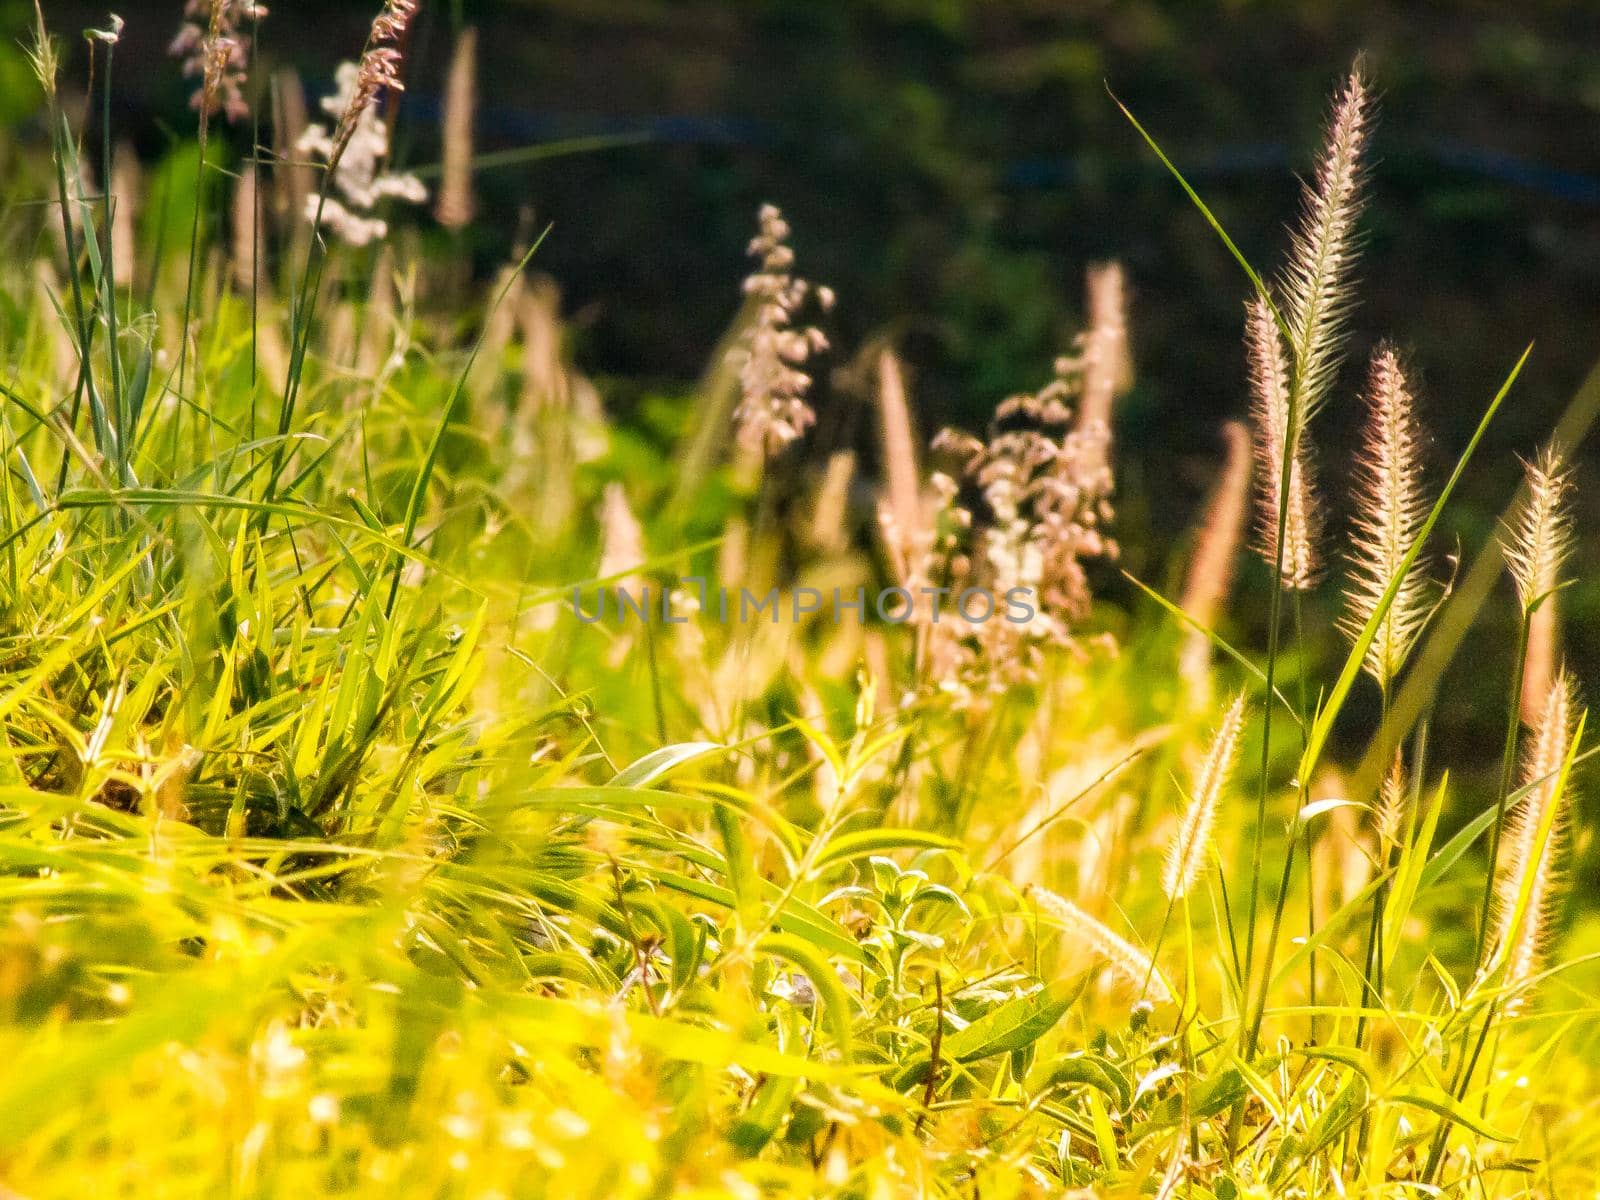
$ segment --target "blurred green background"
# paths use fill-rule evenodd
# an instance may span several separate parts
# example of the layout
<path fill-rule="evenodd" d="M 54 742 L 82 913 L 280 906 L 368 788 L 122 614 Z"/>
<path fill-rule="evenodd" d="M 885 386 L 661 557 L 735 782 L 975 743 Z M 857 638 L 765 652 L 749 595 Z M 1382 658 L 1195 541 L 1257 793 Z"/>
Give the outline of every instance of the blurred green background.
<path fill-rule="evenodd" d="M 519 228 L 554 223 L 537 263 L 564 286 L 580 365 L 603 381 L 610 410 L 624 417 L 641 396 L 682 394 L 702 370 L 737 307 L 744 248 L 759 202 L 774 201 L 792 218 L 801 272 L 838 290 L 835 365 L 878 336 L 891 337 L 907 357 L 924 434 L 950 421 L 979 427 L 998 398 L 1040 384 L 1077 323 L 1084 265 L 1117 256 L 1130 271 L 1137 387 L 1118 414 L 1125 562 L 1157 583 L 1169 582 L 1216 462 L 1218 421 L 1244 410 L 1240 272 L 1115 106 L 1114 91 L 1163 143 L 1259 267 L 1275 266 L 1332 86 L 1361 52 L 1383 98 L 1352 363 L 1317 432 L 1330 482 L 1353 440 L 1361 359 L 1380 338 L 1398 341 L 1418 372 L 1441 475 L 1523 346 L 1537 348 L 1447 530 L 1470 550 L 1483 542 L 1518 478 L 1515 456 L 1537 446 L 1600 355 L 1600 3 L 1472 3 L 993 0 L 429 0 L 415 38 L 400 119 L 402 152 L 415 164 L 436 156 L 439 93 L 454 30 L 467 22 L 481 29 L 480 152 L 587 134 L 638 135 L 636 145 L 483 172 L 478 183 L 483 217 L 459 245 L 436 229 L 427 238 L 440 254 L 467 254 L 480 276 L 504 261 Z M 155 159 L 192 127 L 184 83 L 164 56 L 181 4 L 119 3 L 128 25 L 117 58 L 118 131 Z M 359 52 L 373 1 L 276 2 L 261 31 L 263 61 L 296 66 L 313 95 L 328 91 L 334 63 Z M 1469 653 L 1444 701 L 1449 724 L 1497 745 L 1499 663 Z M 871 454 L 871 421 L 859 394 L 821 381 L 822 445 L 853 439 Z M 1600 680 L 1599 591 L 1572 595 L 1566 638 L 1582 674 Z M 27 131 L 31 90 L 10 39 L 1 69 L 6 118 Z M 83 63 L 77 29 L 105 21 L 102 6 L 47 0 L 46 15 Z M 1600 473 L 1584 467 L 1581 530 L 1600 516 Z M 1484 644 L 1509 647 L 1508 610 L 1485 616 Z M 1586 538 L 1578 572 L 1600 580 L 1600 540 Z M 7 26 L 22 31 L 32 5 L 0 0 Z"/>

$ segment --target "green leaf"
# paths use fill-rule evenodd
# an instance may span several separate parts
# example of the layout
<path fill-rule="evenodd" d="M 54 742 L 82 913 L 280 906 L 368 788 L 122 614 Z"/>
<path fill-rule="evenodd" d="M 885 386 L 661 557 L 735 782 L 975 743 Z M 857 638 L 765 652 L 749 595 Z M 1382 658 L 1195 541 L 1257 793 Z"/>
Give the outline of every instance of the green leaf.
<path fill-rule="evenodd" d="M 954 1061 L 966 1063 L 1014 1050 L 1031 1044 L 1053 1028 L 1082 994 L 1090 977 L 1086 975 L 1072 981 L 1058 981 L 1007 1001 L 962 1029 L 946 1037 L 943 1044 L 944 1056 Z"/>
<path fill-rule="evenodd" d="M 1450 1122 L 1460 1125 L 1487 1139 L 1504 1143 L 1514 1142 L 1516 1138 L 1495 1128 L 1473 1114 L 1443 1090 L 1435 1087 L 1425 1087 L 1392 1094 L 1387 1097 L 1388 1102 L 1420 1108 L 1431 1112 Z"/>
<path fill-rule="evenodd" d="M 776 933 L 764 935 L 757 946 L 761 952 L 787 961 L 805 973 L 822 1004 L 826 1022 L 841 1058 L 848 1061 L 850 1056 L 852 1016 L 851 1002 L 842 982 L 829 961 L 810 943 L 792 934 Z"/>
<path fill-rule="evenodd" d="M 872 829 L 842 835 L 831 840 L 815 858 L 814 867 L 819 872 L 825 868 L 860 858 L 898 849 L 956 849 L 958 843 L 949 838 L 934 833 L 911 829 Z"/>
<path fill-rule="evenodd" d="M 713 742 L 686 742 L 662 747 L 643 756 L 618 773 L 610 783 L 615 787 L 645 787 L 653 784 L 688 763 L 726 748 L 722 744 Z"/>
<path fill-rule="evenodd" d="M 1081 1085 L 1098 1089 L 1114 1100 L 1118 1111 L 1126 1111 L 1132 1100 L 1132 1084 L 1120 1067 L 1102 1055 L 1086 1051 L 1061 1058 L 1051 1065 L 1043 1081 L 1043 1087 L 1051 1087 Z"/>

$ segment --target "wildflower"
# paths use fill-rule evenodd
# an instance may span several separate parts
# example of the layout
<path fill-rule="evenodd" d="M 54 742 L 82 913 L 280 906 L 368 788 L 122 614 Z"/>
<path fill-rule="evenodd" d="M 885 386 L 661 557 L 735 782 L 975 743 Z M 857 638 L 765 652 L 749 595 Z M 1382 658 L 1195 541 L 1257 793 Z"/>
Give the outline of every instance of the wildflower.
<path fill-rule="evenodd" d="M 739 441 L 745 448 L 773 454 L 800 437 L 815 421 L 815 414 L 806 399 L 812 380 L 804 369 L 813 355 L 827 349 L 827 338 L 814 326 L 795 326 L 795 318 L 812 295 L 824 312 L 832 306 L 832 292 L 826 288 L 816 288 L 793 274 L 794 253 L 787 244 L 790 228 L 776 207 L 768 204 L 760 210 L 758 235 L 749 243 L 749 254 L 760 261 L 758 269 L 745 282 L 744 289 L 755 305 L 754 321 L 742 344 L 734 352 L 740 369 L 741 398 L 734 415 Z"/>
<path fill-rule="evenodd" d="M 113 13 L 108 15 L 108 28 L 101 30 L 90 30 L 86 32 L 86 37 L 109 46 L 115 46 L 120 41 L 120 37 L 125 25 L 124 19 Z"/>
<path fill-rule="evenodd" d="M 1418 540 L 1431 507 L 1421 487 L 1420 448 L 1422 434 L 1415 415 L 1413 398 L 1394 350 L 1383 347 L 1373 360 L 1367 396 L 1369 415 L 1363 448 L 1355 469 L 1357 500 L 1352 574 L 1347 592 L 1347 612 L 1340 626 L 1353 639 L 1358 636 L 1401 571 L 1402 563 Z M 1414 562 L 1401 581 L 1365 655 L 1363 667 L 1385 690 L 1391 685 L 1427 619 L 1430 584 L 1420 562 Z"/>
<path fill-rule="evenodd" d="M 360 104 L 361 68 L 347 61 L 336 72 L 337 93 L 321 101 L 324 111 L 337 119 L 332 132 L 323 124 L 309 124 L 296 146 L 300 152 L 316 154 L 326 163 L 338 196 L 308 194 L 304 201 L 306 219 L 314 223 L 320 221 L 349 244 L 360 246 L 387 237 L 388 223 L 373 213 L 379 203 L 388 197 L 420 204 L 428 198 L 425 188 L 414 176 L 382 170 L 389 151 L 388 131 L 370 103 Z"/>
<path fill-rule="evenodd" d="M 267 8 L 250 0 L 186 0 L 183 25 L 169 47 L 169 55 L 183 59 L 183 75 L 201 79 L 201 85 L 191 98 L 191 106 L 207 117 L 222 112 L 231 123 L 247 119 L 251 108 L 243 93 L 250 59 L 251 35 L 245 30 L 267 15 Z"/>

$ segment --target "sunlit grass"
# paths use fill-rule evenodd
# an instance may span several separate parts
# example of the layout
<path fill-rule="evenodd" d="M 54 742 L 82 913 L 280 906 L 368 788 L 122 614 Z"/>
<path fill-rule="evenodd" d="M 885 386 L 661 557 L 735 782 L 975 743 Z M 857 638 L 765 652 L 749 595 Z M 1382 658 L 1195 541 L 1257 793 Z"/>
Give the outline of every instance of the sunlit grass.
<path fill-rule="evenodd" d="M 763 214 L 757 300 L 698 389 L 620 426 L 573 363 L 535 243 L 472 301 L 430 306 L 427 284 L 447 273 L 401 231 L 362 249 L 305 239 L 300 212 L 248 232 L 274 252 L 240 272 L 220 241 L 143 239 L 135 264 L 112 260 L 114 207 L 149 197 L 83 193 L 78 134 L 52 102 L 50 203 L 18 207 L 32 256 L 3 262 L 0 496 L 0 1184 L 19 1195 L 841 1196 L 1266 1195 L 1590 1195 L 1599 1180 L 1588 1151 L 1596 1046 L 1592 923 L 1563 937 L 1557 867 L 1587 749 L 1578 706 L 1524 738 L 1514 680 L 1505 776 L 1496 794 L 1462 787 L 1411 735 L 1426 705 L 1385 704 L 1377 767 L 1329 782 L 1334 732 L 1390 611 L 1522 364 L 1483 402 L 1483 422 L 1399 543 L 1376 550 L 1347 657 L 1326 679 L 1304 679 L 1292 598 L 1266 652 L 1232 644 L 1149 587 L 1121 614 L 1090 595 L 1110 575 L 1109 434 L 1075 406 L 1125 390 L 1118 312 L 1101 313 L 1037 395 L 1010 399 L 988 440 L 947 435 L 946 477 L 922 477 L 895 360 L 879 367 L 886 440 L 899 449 L 881 489 L 807 438 L 807 386 L 782 372 L 819 369 L 775 211 Z M 1050 620 L 1043 633 L 963 626 L 796 605 L 803 594 L 1032 583 Z M 1279 316 L 1261 273 L 1244 264 L 1269 334 L 1296 330 L 1283 370 L 1313 373 L 1322 420 L 1344 401 L 1306 298 Z M 707 581 L 707 602 L 589 623 L 573 611 L 571 588 L 649 589 L 691 575 Z M 1272 501 L 1285 527 L 1302 423 L 1288 379 Z M 722 618 L 718 588 L 778 594 L 781 620 Z M 1465 589 L 1421 623 L 1421 663 L 1481 596 Z M 1506 825 L 1530 866 L 1503 872 L 1494 905 L 1486 850 Z M 1407 782 L 1379 791 L 1397 747 Z"/>

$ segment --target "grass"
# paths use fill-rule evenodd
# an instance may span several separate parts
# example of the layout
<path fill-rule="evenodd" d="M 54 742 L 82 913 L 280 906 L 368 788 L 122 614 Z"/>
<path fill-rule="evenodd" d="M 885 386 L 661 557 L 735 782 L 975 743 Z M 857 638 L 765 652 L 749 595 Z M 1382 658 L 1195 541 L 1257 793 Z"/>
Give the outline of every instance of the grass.
<path fill-rule="evenodd" d="M 1149 588 L 1130 613 L 1093 601 L 1105 497 L 1065 513 L 1003 469 L 1025 450 L 1102 445 L 1048 407 L 1105 364 L 1090 349 L 1008 413 L 1039 420 L 1037 437 L 977 443 L 975 475 L 900 501 L 881 538 L 859 535 L 862 488 L 814 443 L 733 450 L 728 421 L 760 347 L 743 323 L 689 402 L 616 426 L 568 355 L 532 249 L 473 301 L 399 229 L 381 246 L 306 245 L 296 219 L 248 234 L 278 249 L 243 288 L 199 203 L 168 218 L 197 236 L 140 244 L 149 261 L 113 263 L 109 225 L 134 196 L 79 195 L 78 136 L 51 101 L 51 202 L 7 210 L 0 501 L 0 1121 L 0 1184 L 16 1195 L 840 1196 L 1212 1196 L 1591 1194 L 1597 1013 L 1587 911 L 1563 937 L 1558 883 L 1585 746 L 1582 715 L 1524 737 L 1511 681 L 1511 741 L 1545 746 L 1495 790 L 1462 785 L 1411 736 L 1428 705 L 1386 706 L 1379 761 L 1401 746 L 1409 780 L 1390 844 L 1376 830 L 1377 783 L 1328 784 L 1328 757 L 1360 731 L 1343 713 L 1369 653 L 1522 364 L 1509 369 L 1452 474 L 1369 591 L 1346 658 L 1327 680 L 1306 679 L 1295 622 L 1273 629 L 1266 657 L 1202 628 L 1217 650 L 1198 681 L 1177 669 L 1193 619 Z M 797 597 L 898 584 L 1003 584 L 1066 528 L 1080 557 L 1053 558 L 1049 637 L 846 613 L 794 613 Z M 643 590 L 677 575 L 781 597 L 782 619 L 720 620 L 714 604 L 589 623 L 572 612 L 571 587 Z M 1316 350 L 1316 408 L 1347 402 L 1328 374 L 1329 339 L 1241 257 L 1246 294 Z M 1523 867 L 1495 875 L 1485 851 L 1512 818 Z M 1305 423 L 1291 398 L 1276 459 L 1288 483 Z M 1421 642 L 1454 637 L 1474 594 L 1449 598 Z M 810 318 L 767 312 L 755 326 L 776 344 Z M 1493 920 L 1525 954 L 1478 942 Z"/>

